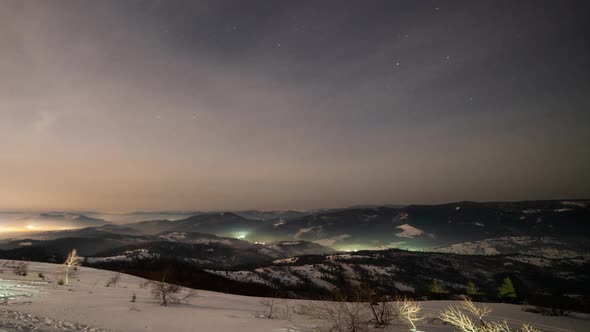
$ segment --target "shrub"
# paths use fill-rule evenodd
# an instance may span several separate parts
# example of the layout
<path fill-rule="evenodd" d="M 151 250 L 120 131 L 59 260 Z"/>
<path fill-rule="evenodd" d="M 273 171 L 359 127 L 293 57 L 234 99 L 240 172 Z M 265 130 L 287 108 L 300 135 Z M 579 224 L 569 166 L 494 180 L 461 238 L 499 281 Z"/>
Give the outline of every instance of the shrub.
<path fill-rule="evenodd" d="M 27 276 L 28 274 L 29 264 L 26 262 L 17 262 L 15 266 L 13 267 L 13 271 L 16 275 L 21 276 Z"/>
<path fill-rule="evenodd" d="M 357 289 L 349 300 L 342 292 L 336 291 L 333 295 L 333 301 L 327 302 L 312 302 L 299 308 L 300 313 L 307 315 L 313 318 L 321 320 L 325 322 L 329 331 L 346 332 L 360 332 L 367 331 L 369 326 L 370 317 L 366 309 L 366 304 L 362 302 L 362 294 Z"/>
<path fill-rule="evenodd" d="M 397 313 L 391 302 L 388 302 L 386 297 L 375 290 L 365 285 L 359 289 L 362 293 L 362 296 L 373 317 L 373 321 L 375 325 L 382 326 L 386 326 L 390 325 L 398 318 Z"/>
<path fill-rule="evenodd" d="M 262 306 L 266 308 L 265 312 L 261 315 L 265 318 L 272 319 L 274 319 L 278 317 L 285 317 L 286 313 L 282 311 L 283 310 L 277 307 L 286 300 L 282 299 L 274 298 L 264 298 L 259 301 L 259 302 Z"/>
<path fill-rule="evenodd" d="M 153 298 L 159 302 L 161 306 L 166 306 L 169 304 L 183 303 L 186 302 L 195 295 L 193 290 L 189 290 L 186 294 L 181 296 L 180 294 L 182 291 L 182 287 L 173 284 L 169 284 L 165 282 L 165 275 L 162 281 L 155 281 L 149 280 L 144 282 L 141 286 L 142 288 L 146 287 L 151 289 L 151 293 Z"/>
<path fill-rule="evenodd" d="M 532 307 L 524 308 L 523 311 L 528 312 L 539 314 L 545 316 L 567 316 L 571 313 L 569 311 L 562 308 L 558 308 L 554 307 L 550 308 L 541 306 L 536 306 Z"/>
<path fill-rule="evenodd" d="M 396 303 L 397 305 L 397 313 L 401 319 L 402 319 L 406 322 L 412 327 L 412 331 L 416 331 L 416 322 L 425 319 L 420 314 L 422 307 L 420 304 L 412 299 L 403 297 L 405 298 L 398 299 Z"/>
<path fill-rule="evenodd" d="M 107 287 L 112 287 L 110 286 L 117 287 L 121 277 L 121 274 L 119 273 L 113 273 L 108 279 L 105 285 Z"/>
<path fill-rule="evenodd" d="M 450 324 L 460 331 L 465 332 L 512 332 L 506 321 L 485 321 L 484 319 L 492 310 L 486 306 L 477 306 L 467 299 L 466 299 L 461 306 L 450 306 L 440 313 L 439 318 L 443 321 Z M 518 331 L 523 332 L 539 332 L 541 331 L 525 323 Z M 472 320 L 472 316 L 478 317 L 479 321 L 478 324 Z"/>

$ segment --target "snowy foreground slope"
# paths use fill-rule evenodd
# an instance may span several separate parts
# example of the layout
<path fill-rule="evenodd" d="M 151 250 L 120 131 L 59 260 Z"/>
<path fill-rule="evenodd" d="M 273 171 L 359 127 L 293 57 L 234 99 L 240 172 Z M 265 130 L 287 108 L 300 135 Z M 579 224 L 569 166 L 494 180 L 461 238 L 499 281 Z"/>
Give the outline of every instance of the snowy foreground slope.
<path fill-rule="evenodd" d="M 144 279 L 123 274 L 117 287 L 105 287 L 106 282 L 114 272 L 83 267 L 79 268 L 79 274 L 71 282 L 70 286 L 58 286 L 56 282 L 61 265 L 31 262 L 28 277 L 18 277 L 5 267 L 0 275 L 0 302 L 7 302 L 0 307 L 0 331 L 119 331 L 123 332 L 146 331 L 243 331 L 247 332 L 274 331 L 315 331 L 321 326 L 320 322 L 295 313 L 297 307 L 307 301 L 290 300 L 280 303 L 281 308 L 289 307 L 291 311 L 289 319 L 271 319 L 259 318 L 266 309 L 260 302 L 260 298 L 239 296 L 206 291 L 197 291 L 197 295 L 186 304 L 178 304 L 165 307 L 160 306 L 151 298 L 149 289 L 139 287 Z M 590 320 L 567 317 L 546 317 L 522 311 L 522 306 L 503 304 L 491 304 L 494 311 L 490 319 L 505 319 L 512 324 L 519 325 L 523 322 L 530 322 L 543 331 L 587 331 L 590 326 Z M 424 313 L 434 315 L 453 302 L 449 301 L 423 301 Z M 422 331 L 452 331 L 453 329 L 438 322 L 420 325 Z M 409 331 L 407 327 L 400 325 L 390 327 L 384 331 Z M 134 292 L 138 298 L 132 304 L 131 299 Z M 46 277 L 45 281 L 38 277 L 40 272 Z M 0 260 L 0 267 L 7 261 Z"/>

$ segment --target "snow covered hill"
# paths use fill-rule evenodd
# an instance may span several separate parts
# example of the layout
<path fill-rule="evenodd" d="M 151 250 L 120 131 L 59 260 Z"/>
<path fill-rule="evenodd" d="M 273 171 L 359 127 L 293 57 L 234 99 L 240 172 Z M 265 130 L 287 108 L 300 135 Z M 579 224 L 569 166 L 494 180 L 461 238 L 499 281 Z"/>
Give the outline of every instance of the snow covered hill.
<path fill-rule="evenodd" d="M 271 319 L 259 318 L 267 309 L 260 298 L 231 295 L 206 291 L 197 291 L 197 295 L 186 304 L 172 305 L 165 307 L 159 305 L 152 299 L 149 289 L 140 287 L 144 279 L 122 274 L 117 286 L 105 287 L 113 272 L 83 267 L 79 268 L 79 272 L 68 287 L 55 284 L 61 266 L 47 263 L 30 263 L 30 271 L 27 277 L 15 276 L 6 269 L 0 277 L 0 294 L 4 294 L 5 305 L 0 311 L 0 331 L 91 331 L 98 332 L 107 331 L 116 332 L 165 331 L 186 332 L 190 331 L 247 332 L 314 331 L 322 323 L 305 316 L 298 314 L 297 307 L 308 302 L 295 300 L 287 300 L 280 303 L 281 308 L 289 308 L 287 319 Z M 564 317 L 546 317 L 522 311 L 520 306 L 505 304 L 492 304 L 494 319 L 506 319 L 510 324 L 519 325 L 523 322 L 533 322 L 535 326 L 546 332 L 584 331 L 588 327 L 589 320 Z M 435 315 L 444 307 L 452 303 L 448 301 L 431 301 L 422 303 L 426 315 Z M 429 322 L 418 326 L 425 331 L 453 331 L 451 327 L 435 322 Z M 407 326 L 395 325 L 382 331 L 408 331 Z M 7 261 L 0 260 L 0 265 L 6 265 Z M 136 302 L 130 302 L 135 293 Z M 46 279 L 39 278 L 39 273 Z"/>
<path fill-rule="evenodd" d="M 248 284 L 254 283 L 276 289 L 287 290 L 300 297 L 313 298 L 339 288 L 348 288 L 364 284 L 390 295 L 404 293 L 414 297 L 431 296 L 429 286 L 435 280 L 446 288 L 449 296 L 460 296 L 465 294 L 466 285 L 469 281 L 474 282 L 489 300 L 496 298 L 497 290 L 504 278 L 508 276 L 518 283 L 518 292 L 521 297 L 535 303 L 544 303 L 556 300 L 546 297 L 550 294 L 566 294 L 578 297 L 588 297 L 588 276 L 586 272 L 590 265 L 590 257 L 552 258 L 523 254 L 478 256 L 441 253 L 415 252 L 392 249 L 376 251 L 364 251 L 318 255 L 301 256 L 275 260 L 271 263 L 240 270 L 228 270 L 207 271 L 224 278 Z"/>
<path fill-rule="evenodd" d="M 505 237 L 458 243 L 443 247 L 438 248 L 431 250 L 434 252 L 453 253 L 467 255 L 490 255 L 511 254 L 522 253 L 520 254 L 534 255 L 554 259 L 566 258 L 570 259 L 575 258 L 586 259 L 590 258 L 590 247 L 587 242 L 566 243 L 550 237 L 516 236 L 518 237 Z"/>

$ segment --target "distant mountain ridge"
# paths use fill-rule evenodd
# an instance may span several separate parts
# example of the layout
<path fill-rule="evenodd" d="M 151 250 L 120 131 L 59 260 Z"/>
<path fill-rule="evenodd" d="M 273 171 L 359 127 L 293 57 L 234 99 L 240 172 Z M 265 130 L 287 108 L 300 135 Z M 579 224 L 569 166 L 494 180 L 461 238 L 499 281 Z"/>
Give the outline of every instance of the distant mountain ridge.
<path fill-rule="evenodd" d="M 400 208 L 377 207 L 373 208 L 348 209 L 311 215 L 265 226 L 259 230 L 261 236 L 269 235 L 274 237 L 331 243 L 343 249 L 352 249 L 397 247 L 424 250 L 448 244 L 511 236 L 550 236 L 560 238 L 569 238 L 590 239 L 590 205 L 588 200 L 570 201 L 493 202 L 489 203 L 463 202 L 435 205 L 411 205 Z"/>
<path fill-rule="evenodd" d="M 69 230 L 26 235 L 33 239 L 55 239 L 61 237 L 70 237 L 74 234 L 91 237 L 102 232 L 141 236 L 154 235 L 166 232 L 199 233 L 263 243 L 278 241 L 306 241 L 341 250 L 404 248 L 412 250 L 433 250 L 459 244 L 490 239 L 522 237 L 551 237 L 564 243 L 587 242 L 590 238 L 590 200 L 561 200 L 557 201 L 490 202 L 481 203 L 468 201 L 435 205 L 411 205 L 400 207 L 370 207 L 338 209 L 313 213 L 292 211 L 248 211 L 240 213 L 225 212 L 201 213 L 177 220 L 151 220 L 122 224 L 111 224 L 104 220 L 80 216 L 70 216 L 55 214 L 42 214 L 40 218 L 73 220 L 81 224 L 91 222 L 93 229 L 83 230 L 86 234 L 77 233 Z"/>
<path fill-rule="evenodd" d="M 44 213 L 6 213 L 0 214 L 0 235 L 5 237 L 17 232 L 16 236 L 21 236 L 17 233 L 23 233 L 40 232 L 50 230 L 83 228 L 88 227 L 92 227 L 110 224 L 110 222 L 102 219 L 89 217 L 85 215 L 74 213 L 52 212 Z M 9 234 L 2 233 L 3 229 L 7 229 Z"/>
<path fill-rule="evenodd" d="M 127 261 L 138 258 L 137 253 L 143 253 L 138 257 L 145 258 L 155 257 L 192 262 L 195 266 L 215 267 L 267 262 L 280 258 L 310 254 L 331 253 L 335 250 L 317 244 L 304 241 L 263 243 L 253 243 L 233 238 L 221 237 L 209 234 L 173 231 L 169 231 L 151 235 L 135 235 L 112 233 L 104 230 L 104 226 L 81 229 L 54 232 L 33 238 L 28 238 L 5 241 L 0 242 L 0 258 L 15 259 L 27 258 L 28 260 L 58 262 L 64 259 L 72 248 L 76 248 L 81 256 L 89 258 L 91 262 L 106 262 Z M 108 230 L 120 229 L 127 231 L 125 226 L 108 227 Z"/>
<path fill-rule="evenodd" d="M 188 285 L 207 285 L 213 289 L 251 295 L 271 295 L 279 288 L 294 297 L 326 296 L 333 287 L 346 287 L 363 282 L 390 292 L 422 296 L 428 294 L 428 286 L 434 279 L 440 282 L 453 294 L 461 294 L 468 281 L 474 281 L 492 297 L 505 276 L 510 276 L 529 300 L 559 291 L 568 292 L 577 299 L 586 299 L 590 292 L 588 270 L 590 263 L 590 200 L 563 200 L 559 201 L 496 202 L 460 202 L 436 205 L 411 205 L 400 207 L 357 207 L 300 214 L 291 212 L 269 213 L 250 211 L 246 213 L 221 212 L 201 213 L 176 220 L 151 220 L 121 224 L 106 223 L 100 219 L 51 214 L 41 216 L 47 220 L 62 219 L 101 224 L 89 227 L 28 234 L 24 237 L 0 241 L 0 259 L 23 259 L 62 263 L 69 251 L 75 247 L 84 258 L 84 264 L 158 278 L 152 272 L 173 268 L 179 281 Z"/>

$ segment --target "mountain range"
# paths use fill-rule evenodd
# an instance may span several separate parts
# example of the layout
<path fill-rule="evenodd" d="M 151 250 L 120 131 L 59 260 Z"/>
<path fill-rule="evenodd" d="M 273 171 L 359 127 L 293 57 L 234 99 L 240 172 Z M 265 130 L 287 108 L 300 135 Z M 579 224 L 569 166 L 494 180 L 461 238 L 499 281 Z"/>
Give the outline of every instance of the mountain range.
<path fill-rule="evenodd" d="M 270 294 L 278 289 L 289 292 L 291 297 L 309 297 L 332 289 L 366 282 L 382 288 L 389 283 L 395 286 L 391 291 L 426 295 L 427 283 L 437 279 L 452 292 L 459 293 L 467 281 L 476 281 L 482 289 L 493 290 L 502 277 L 509 276 L 518 282 L 522 292 L 532 295 L 558 293 L 554 286 L 560 284 L 561 291 L 584 297 L 590 295 L 587 285 L 590 275 L 590 200 L 562 200 L 557 201 L 493 202 L 461 202 L 437 205 L 425 205 L 360 207 L 302 212 L 288 211 L 200 212 L 179 220 L 158 219 L 121 224 L 82 215 L 60 213 L 40 214 L 38 220 L 75 223 L 78 228 L 32 233 L 0 241 L 0 258 L 61 262 L 72 248 L 77 248 L 86 264 L 156 278 L 153 272 L 173 267 L 182 272 L 176 281 L 193 286 L 194 280 L 201 280 L 201 287 L 253 295 L 261 292 Z"/>

